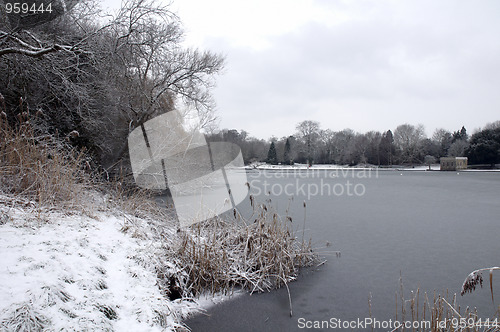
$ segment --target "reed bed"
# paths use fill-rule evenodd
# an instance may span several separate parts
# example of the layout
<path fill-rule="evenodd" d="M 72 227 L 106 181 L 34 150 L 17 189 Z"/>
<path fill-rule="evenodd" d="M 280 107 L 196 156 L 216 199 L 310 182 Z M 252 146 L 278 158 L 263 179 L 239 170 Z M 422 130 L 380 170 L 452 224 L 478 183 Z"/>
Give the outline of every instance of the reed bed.
<path fill-rule="evenodd" d="M 178 274 L 174 279 L 170 278 L 170 288 L 176 287 L 183 290 L 192 297 L 207 291 L 213 293 L 229 293 L 236 287 L 244 288 L 251 292 L 262 292 L 285 286 L 296 278 L 299 268 L 309 266 L 317 262 L 317 255 L 313 252 L 310 241 L 306 243 L 298 238 L 291 228 L 291 219 L 282 220 L 280 216 L 273 210 L 269 203 L 256 205 L 254 197 L 250 196 L 249 200 L 254 208 L 254 217 L 250 220 L 245 220 L 234 210 L 234 214 L 239 221 L 217 218 L 194 225 L 190 228 L 179 233 L 179 240 L 169 260 L 182 267 L 182 273 Z"/>
<path fill-rule="evenodd" d="M 447 290 L 445 294 L 441 294 L 434 292 L 431 297 L 426 293 L 421 294 L 419 289 L 410 292 L 410 297 L 405 299 L 402 279 L 400 279 L 400 291 L 395 294 L 396 312 L 395 321 L 402 322 L 411 322 L 411 324 L 403 325 L 395 328 L 391 331 L 434 332 L 489 332 L 500 331 L 500 306 L 496 317 L 485 319 L 480 317 L 476 308 L 467 307 L 463 308 L 457 303 L 457 294 L 450 295 Z"/>

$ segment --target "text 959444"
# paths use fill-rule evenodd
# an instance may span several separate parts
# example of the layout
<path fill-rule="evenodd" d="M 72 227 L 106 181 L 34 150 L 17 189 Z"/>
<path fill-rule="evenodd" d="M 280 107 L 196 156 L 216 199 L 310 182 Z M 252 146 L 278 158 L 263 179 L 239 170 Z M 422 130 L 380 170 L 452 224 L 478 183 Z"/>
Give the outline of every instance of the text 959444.
<path fill-rule="evenodd" d="M 5 9 L 7 14 L 29 14 L 48 13 L 52 13 L 52 3 L 44 4 L 43 2 L 39 4 L 26 2 L 17 2 L 13 3 L 5 3 Z"/>

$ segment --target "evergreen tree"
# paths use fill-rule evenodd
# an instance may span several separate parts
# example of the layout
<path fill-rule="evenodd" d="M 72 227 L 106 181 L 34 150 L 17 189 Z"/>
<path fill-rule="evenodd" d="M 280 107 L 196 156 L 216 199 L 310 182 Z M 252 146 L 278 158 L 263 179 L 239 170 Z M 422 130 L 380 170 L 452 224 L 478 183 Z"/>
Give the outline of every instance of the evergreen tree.
<path fill-rule="evenodd" d="M 469 159 L 469 164 L 490 164 L 493 166 L 500 162 L 500 127 L 495 129 L 485 129 L 472 135 L 469 148 L 467 149 L 466 154 Z"/>
<path fill-rule="evenodd" d="M 277 155 L 275 146 L 274 142 L 272 142 L 269 149 L 267 158 L 267 162 L 274 165 L 278 164 Z"/>
<path fill-rule="evenodd" d="M 289 138 L 287 138 L 284 149 L 284 155 L 283 160 L 284 158 L 284 164 L 288 165 L 291 164 L 290 155 L 291 147 Z"/>
<path fill-rule="evenodd" d="M 463 125 L 461 129 L 462 130 L 456 131 L 453 134 L 453 136 L 452 143 L 457 142 L 455 141 L 462 140 L 467 141 L 468 139 L 468 135 L 465 127 Z"/>
<path fill-rule="evenodd" d="M 463 125 L 460 132 L 461 139 L 467 141 L 468 139 L 468 135 L 465 127 Z"/>
<path fill-rule="evenodd" d="M 388 130 L 387 132 L 383 134 L 381 139 L 379 148 L 380 152 L 380 164 L 385 165 L 392 165 L 393 163 L 393 159 L 395 152 L 394 140 L 393 135 L 391 130 Z"/>

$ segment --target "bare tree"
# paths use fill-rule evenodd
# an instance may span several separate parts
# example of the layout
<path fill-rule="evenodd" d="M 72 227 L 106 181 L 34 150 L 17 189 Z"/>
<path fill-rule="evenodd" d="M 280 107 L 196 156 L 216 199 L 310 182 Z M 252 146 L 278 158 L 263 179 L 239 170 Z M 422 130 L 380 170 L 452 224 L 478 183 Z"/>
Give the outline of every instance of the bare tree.
<path fill-rule="evenodd" d="M 335 145 L 335 132 L 329 129 L 325 129 L 327 130 L 322 130 L 320 135 L 323 146 L 325 147 L 324 152 L 325 155 L 324 162 L 329 164 L 333 162 L 334 161 Z"/>
<path fill-rule="evenodd" d="M 298 136 L 302 141 L 305 147 L 306 158 L 307 158 L 310 164 L 312 163 L 314 156 L 316 145 L 318 141 L 320 132 L 320 126 L 318 122 L 309 120 L 305 120 L 307 121 L 303 121 L 297 125 L 296 129 L 298 133 Z"/>
<path fill-rule="evenodd" d="M 432 137 L 432 141 L 436 143 L 439 147 L 439 153 L 438 157 L 440 157 L 448 155 L 448 150 L 450 147 L 452 143 L 453 138 L 451 132 L 447 131 L 448 130 L 441 128 L 439 128 L 434 131 L 434 133 Z"/>
<path fill-rule="evenodd" d="M 19 54 L 31 57 L 41 57 L 47 54 L 61 51 L 70 52 L 79 52 L 79 42 L 72 44 L 65 44 L 43 39 L 32 33 L 29 33 L 28 30 L 53 20 L 67 13 L 80 1 L 78 0 L 56 0 L 26 1 L 22 2 L 9 0 L 0 0 L 0 58 L 9 54 Z M 32 6 L 36 6 L 34 12 Z"/>
<path fill-rule="evenodd" d="M 426 155 L 424 158 L 424 162 L 427 166 L 428 164 L 428 170 L 431 170 L 431 165 L 436 163 L 437 161 L 437 160 L 434 156 L 430 155 Z"/>
<path fill-rule="evenodd" d="M 469 144 L 466 140 L 459 139 L 452 143 L 449 149 L 448 150 L 448 156 L 453 157 L 461 157 L 465 156 L 466 151 L 469 146 Z"/>
<path fill-rule="evenodd" d="M 368 134 L 359 134 L 359 133 L 354 137 L 353 144 L 353 155 L 354 155 L 352 164 L 367 163 L 368 158 L 367 157 L 369 150 L 370 138 L 366 135 Z"/>
<path fill-rule="evenodd" d="M 380 144 L 382 139 L 382 135 L 380 132 L 376 131 L 370 131 L 365 134 L 365 135 L 368 141 L 368 148 L 366 158 L 367 156 L 367 162 L 371 164 L 380 165 L 381 163 L 381 153 Z"/>
<path fill-rule="evenodd" d="M 216 119 L 214 115 L 214 104 L 211 94 L 211 90 L 215 84 L 214 75 L 223 69 L 224 59 L 219 55 L 209 52 L 182 48 L 180 45 L 183 35 L 179 18 L 169 10 L 168 6 L 158 5 L 155 1 L 141 0 L 132 0 L 125 3 L 112 24 L 110 33 L 105 36 L 108 48 L 103 53 L 109 56 L 104 62 L 107 67 L 102 69 L 107 73 L 108 81 L 118 91 L 120 103 L 118 107 L 119 119 L 111 119 L 122 123 L 123 130 L 131 131 L 153 117 L 176 108 L 194 110 L 200 119 L 200 127 L 210 126 Z M 116 158 L 122 157 L 126 151 L 126 140 L 122 140 L 122 146 L 116 149 L 117 153 Z M 123 131 L 119 136 L 123 136 Z"/>
<path fill-rule="evenodd" d="M 80 132 L 79 144 L 93 150 L 99 157 L 100 161 L 108 166 L 125 156 L 127 149 L 127 135 L 134 129 L 155 116 L 176 108 L 186 113 L 195 113 L 201 118 L 200 127 L 207 127 L 214 123 L 215 119 L 211 90 L 215 84 L 214 77 L 223 67 L 223 58 L 214 53 L 182 48 L 181 44 L 183 33 L 179 18 L 165 6 L 149 0 L 133 0 L 125 2 L 116 17 L 111 17 L 105 24 L 103 17 L 98 15 L 98 0 L 58 0 L 52 2 L 66 8 L 57 17 L 48 23 L 40 25 L 18 19 L 16 29 L 12 28 L 14 19 L 0 22 L 0 88 L 11 111 L 8 117 L 15 118 L 19 98 L 29 101 L 29 109 L 43 110 L 42 125 L 59 134 L 76 130 Z M 1 15 L 6 14 L 5 1 L 0 0 Z"/>
<path fill-rule="evenodd" d="M 19 100 L 21 97 L 30 110 L 42 111 L 43 117 L 39 118 L 45 128 L 57 128 L 60 133 L 70 132 L 78 126 L 85 127 L 83 118 L 91 119 L 96 123 L 95 103 L 91 86 L 95 72 L 92 70 L 93 54 L 89 46 L 89 39 L 93 35 L 82 30 L 80 24 L 69 17 L 71 12 L 85 14 L 83 2 L 73 1 L 60 2 L 53 2 L 54 8 L 60 3 L 65 4 L 55 17 L 49 22 L 45 20 L 36 21 L 32 18 L 28 23 L 22 23 L 22 17 L 20 22 L 14 29 L 10 21 L 5 24 L 6 29 L 0 32 L 0 85 L 6 98 L 10 118 L 15 117 L 15 113 L 19 111 Z M 4 5 L 1 10 L 6 10 Z M 38 4 L 47 2 L 43 1 Z"/>
<path fill-rule="evenodd" d="M 169 10 L 168 6 L 157 5 L 155 1 L 139 0 L 127 1 L 114 21 L 113 30 L 114 43 L 111 50 L 115 60 L 124 65 L 123 70 L 119 75 L 119 79 L 125 78 L 124 87 L 132 96 L 128 102 L 126 113 L 135 126 L 139 125 L 154 114 L 160 111 L 162 98 L 181 98 L 183 102 L 195 108 L 207 123 L 211 121 L 210 112 L 214 105 L 209 91 L 214 85 L 213 75 L 217 74 L 223 67 L 223 58 L 219 55 L 206 51 L 184 49 L 180 47 L 183 35 L 179 18 Z"/>
<path fill-rule="evenodd" d="M 500 128 L 500 120 L 496 121 L 490 123 L 487 123 L 484 127 L 484 129 L 489 129 L 493 130 L 499 128 Z"/>
<path fill-rule="evenodd" d="M 425 131 L 423 125 L 414 126 L 409 124 L 404 124 L 397 127 L 394 132 L 394 142 L 396 146 L 399 150 L 400 156 L 400 161 L 403 163 L 412 163 L 420 161 L 418 159 L 420 152 L 420 144 L 422 140 L 425 136 Z"/>
<path fill-rule="evenodd" d="M 347 128 L 340 131 L 336 132 L 334 140 L 335 148 L 335 152 L 334 154 L 336 163 L 341 164 L 355 164 L 355 147 L 354 140 L 357 134 L 351 129 Z"/>

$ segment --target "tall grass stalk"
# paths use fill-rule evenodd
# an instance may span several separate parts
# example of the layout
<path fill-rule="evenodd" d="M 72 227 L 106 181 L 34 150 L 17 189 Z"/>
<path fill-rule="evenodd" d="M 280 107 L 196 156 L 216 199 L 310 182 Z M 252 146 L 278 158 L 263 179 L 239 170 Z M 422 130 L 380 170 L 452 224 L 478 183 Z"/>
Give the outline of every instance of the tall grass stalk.
<path fill-rule="evenodd" d="M 416 292 L 411 291 L 409 298 L 404 298 L 402 278 L 400 280 L 400 291 L 396 293 L 396 321 L 401 322 L 408 321 L 412 323 L 410 329 L 403 324 L 391 331 L 440 332 L 486 332 L 500 331 L 500 313 L 496 312 L 499 316 L 488 320 L 489 324 L 485 325 L 485 319 L 480 319 L 476 309 L 473 310 L 468 307 L 464 310 L 457 305 L 457 298 L 456 294 L 450 295 L 447 290 L 444 296 L 435 292 L 430 300 L 426 292 L 423 296 L 423 304 L 420 304 L 420 291 L 418 288 Z M 430 327 L 423 324 L 412 324 L 415 322 L 430 322 Z M 398 306 L 398 297 L 402 301 Z"/>

